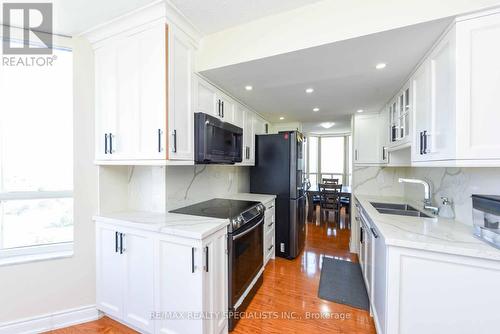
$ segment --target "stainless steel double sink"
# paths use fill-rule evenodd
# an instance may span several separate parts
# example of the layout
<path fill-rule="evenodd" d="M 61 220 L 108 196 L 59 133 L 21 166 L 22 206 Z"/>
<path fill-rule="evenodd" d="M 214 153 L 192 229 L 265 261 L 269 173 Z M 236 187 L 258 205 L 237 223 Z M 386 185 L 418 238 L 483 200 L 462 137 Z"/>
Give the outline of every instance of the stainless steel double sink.
<path fill-rule="evenodd" d="M 432 218 L 432 217 L 422 212 L 407 204 L 383 203 L 373 202 L 369 202 L 379 213 L 384 214 L 388 214 L 406 216 L 418 217 L 427 218 Z"/>

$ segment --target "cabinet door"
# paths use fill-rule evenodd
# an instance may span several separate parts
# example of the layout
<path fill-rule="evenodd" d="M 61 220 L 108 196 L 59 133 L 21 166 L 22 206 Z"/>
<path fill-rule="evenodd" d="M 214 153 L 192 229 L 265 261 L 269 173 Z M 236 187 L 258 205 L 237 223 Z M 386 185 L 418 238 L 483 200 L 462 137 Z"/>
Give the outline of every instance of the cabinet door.
<path fill-rule="evenodd" d="M 379 127 L 373 125 L 375 124 L 379 124 L 379 114 L 374 114 L 370 115 L 360 115 L 355 116 L 354 127 L 354 164 L 381 164 L 381 147 L 379 147 Z"/>
<path fill-rule="evenodd" d="M 165 39 L 166 29 L 164 23 L 158 23 L 150 28 L 137 33 L 134 37 L 137 47 L 139 61 L 137 65 L 139 71 L 138 78 L 139 104 L 136 127 L 138 132 L 136 146 L 136 158 L 141 159 L 166 159 L 166 144 L 167 146 L 166 116 L 167 112 L 166 103 L 166 37 Z"/>
<path fill-rule="evenodd" d="M 109 141 L 108 137 L 110 133 L 116 133 L 117 105 L 117 70 L 116 65 L 117 61 L 116 44 L 111 42 L 94 50 L 95 76 L 95 160 L 110 160 L 114 157 L 109 151 Z"/>
<path fill-rule="evenodd" d="M 218 100 L 220 104 L 220 108 L 221 112 L 220 117 L 224 122 L 228 122 L 232 124 L 234 124 L 234 108 L 235 106 L 232 100 L 226 96 L 222 94 L 218 94 Z"/>
<path fill-rule="evenodd" d="M 181 31 L 172 26 L 168 26 L 169 60 L 169 95 L 168 124 L 170 140 L 169 141 L 169 159 L 176 160 L 194 160 L 194 139 L 192 99 L 193 54 L 194 48 L 186 35 Z"/>
<path fill-rule="evenodd" d="M 150 333 L 154 333 L 154 322 L 151 318 L 151 313 L 154 309 L 154 240 L 148 236 L 126 230 L 122 231 L 123 249 L 123 257 L 125 265 L 124 275 L 121 279 L 124 284 L 124 314 L 123 319 L 128 323 L 138 328 Z"/>
<path fill-rule="evenodd" d="M 500 67 L 498 63 L 500 56 L 500 14 L 497 13 L 457 23 L 457 46 L 456 50 L 457 72 L 457 138 L 459 142 L 459 159 L 500 159 L 500 142 L 498 138 L 498 124 L 500 124 L 500 113 L 498 109 L 498 103 L 500 76 Z"/>
<path fill-rule="evenodd" d="M 215 88 L 204 80 L 196 76 L 195 77 L 194 81 L 195 89 L 195 99 L 194 112 L 201 112 L 215 117 L 219 117 L 219 113 L 220 111 L 217 97 Z"/>
<path fill-rule="evenodd" d="M 379 126 L 378 124 L 379 132 L 379 147 L 380 161 L 383 163 L 388 163 L 388 153 L 387 149 L 389 145 L 389 132 L 390 128 L 389 113 L 389 108 L 385 108 L 379 115 Z"/>
<path fill-rule="evenodd" d="M 454 60 L 455 48 L 453 33 L 448 33 L 438 45 L 429 57 L 431 78 L 431 99 L 430 128 L 426 128 L 427 135 L 425 160 L 437 160 L 450 159 L 455 157 L 455 137 L 456 133 L 455 118 L 456 114 L 455 109 L 455 64 Z"/>
<path fill-rule="evenodd" d="M 412 161 L 425 161 L 424 141 L 424 137 L 426 129 L 430 129 L 431 107 L 431 78 L 429 61 L 425 61 L 418 69 L 412 79 L 413 97 L 414 136 L 414 145 L 412 145 Z"/>
<path fill-rule="evenodd" d="M 233 124 L 243 129 L 244 127 L 244 122 L 245 114 L 244 110 L 239 104 L 235 104 L 234 108 L 233 117 Z"/>
<path fill-rule="evenodd" d="M 118 252 L 118 235 L 116 229 L 107 225 L 96 223 L 96 294 L 97 308 L 102 311 L 114 317 L 121 318 L 123 314 L 123 308 L 124 302 L 123 298 L 124 274 L 124 256 Z"/>
<path fill-rule="evenodd" d="M 205 254 L 204 277 L 204 290 L 203 294 L 204 304 L 204 311 L 216 316 L 205 321 L 205 329 L 204 333 L 209 333 L 218 334 L 224 332 L 228 325 L 227 318 L 224 316 L 228 309 L 228 289 L 227 256 L 226 252 L 227 240 L 227 235 L 224 233 L 219 233 L 217 236 L 212 238 L 205 246 L 204 250 Z"/>
<path fill-rule="evenodd" d="M 243 163 L 251 165 L 255 164 L 255 140 L 254 115 L 251 111 L 244 109 L 244 117 L 243 150 L 244 148 L 243 157 Z"/>
<path fill-rule="evenodd" d="M 254 122 L 255 135 L 261 135 L 266 134 L 266 121 L 259 117 L 260 116 L 255 115 Z"/>
<path fill-rule="evenodd" d="M 379 232 L 374 240 L 374 269 L 373 296 L 374 302 L 372 303 L 375 308 L 376 321 L 377 321 L 382 333 L 385 333 L 386 316 L 387 288 L 387 266 L 386 262 L 387 256 L 386 252 L 387 248 L 383 238 Z"/>
<path fill-rule="evenodd" d="M 189 319 L 187 312 L 191 312 L 192 316 L 202 311 L 203 307 L 203 291 L 202 287 L 203 267 L 203 249 L 189 244 L 167 240 L 159 240 L 159 251 L 157 263 L 158 273 L 156 296 L 157 300 L 155 309 L 161 311 L 160 318 L 157 322 L 157 333 L 167 334 L 202 333 L 203 329 L 203 324 L 202 320 L 197 320 Z M 178 319 L 175 314 L 180 314 Z"/>

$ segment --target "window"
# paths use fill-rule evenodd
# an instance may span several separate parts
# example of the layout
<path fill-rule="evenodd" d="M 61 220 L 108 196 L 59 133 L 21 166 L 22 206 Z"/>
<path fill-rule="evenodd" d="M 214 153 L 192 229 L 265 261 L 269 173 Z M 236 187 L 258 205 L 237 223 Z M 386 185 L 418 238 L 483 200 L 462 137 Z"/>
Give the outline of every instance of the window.
<path fill-rule="evenodd" d="M 351 136 L 312 136 L 308 138 L 308 151 L 307 174 L 311 184 L 315 184 L 320 183 L 323 178 L 332 178 L 339 179 L 339 183 L 349 185 L 352 173 L 352 162 L 349 153 L 352 147 Z"/>
<path fill-rule="evenodd" d="M 318 158 L 319 138 L 317 137 L 309 137 L 307 143 L 308 141 L 308 148 L 307 152 L 309 153 L 308 158 L 308 164 L 307 162 L 308 168 L 308 177 L 311 183 L 312 184 L 316 184 L 318 181 Z"/>
<path fill-rule="evenodd" d="M 59 249 L 68 249 L 67 245 L 73 241 L 73 67 L 72 52 L 67 49 L 54 49 L 55 60 L 52 66 L 2 66 L 1 70 L 0 97 L 2 105 L 0 109 L 0 259 L 10 256 L 19 256 L 55 251 Z"/>

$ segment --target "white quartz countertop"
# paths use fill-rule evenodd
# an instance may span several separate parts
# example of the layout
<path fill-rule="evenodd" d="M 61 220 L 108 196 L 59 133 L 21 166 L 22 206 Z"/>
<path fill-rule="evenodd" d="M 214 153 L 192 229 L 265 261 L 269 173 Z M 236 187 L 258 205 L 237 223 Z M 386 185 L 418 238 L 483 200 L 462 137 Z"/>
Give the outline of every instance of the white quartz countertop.
<path fill-rule="evenodd" d="M 203 239 L 225 227 L 229 224 L 229 220 L 173 213 L 159 213 L 134 211 L 128 212 L 120 212 L 109 214 L 94 216 L 94 221 L 109 223 L 132 228 L 136 228 L 153 232 L 157 232 L 177 236 L 195 239 Z"/>
<path fill-rule="evenodd" d="M 190 215 L 173 213 L 159 213 L 139 211 L 128 211 L 93 216 L 93 220 L 132 228 L 136 228 L 144 230 L 195 239 L 202 239 L 229 225 L 229 219 L 222 219 Z M 256 194 L 244 193 L 237 193 L 226 196 L 218 197 L 227 199 L 257 201 L 264 204 L 275 199 L 275 195 Z M 175 203 L 175 208 L 191 205 L 205 200 L 191 200 L 179 201 Z M 212 199 L 208 197 L 206 200 Z"/>
<path fill-rule="evenodd" d="M 370 203 L 371 202 L 409 204 L 424 212 L 420 204 L 397 197 L 387 197 L 363 195 L 357 195 L 355 196 L 384 239 L 387 245 L 432 251 L 451 254 L 481 258 L 500 261 L 500 250 L 497 249 L 481 241 L 473 236 L 473 227 L 452 219 L 436 218 L 423 218 L 384 214 L 379 213 Z"/>

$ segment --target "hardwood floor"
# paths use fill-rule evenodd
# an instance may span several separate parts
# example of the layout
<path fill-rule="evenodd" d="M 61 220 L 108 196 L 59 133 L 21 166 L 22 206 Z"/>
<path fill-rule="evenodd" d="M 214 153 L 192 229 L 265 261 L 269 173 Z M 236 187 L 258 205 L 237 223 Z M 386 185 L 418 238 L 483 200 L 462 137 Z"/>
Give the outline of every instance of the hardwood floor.
<path fill-rule="evenodd" d="M 346 215 L 342 212 L 339 228 L 334 222 L 324 223 L 320 226 L 312 222 L 307 224 L 307 233 L 305 249 L 299 257 L 292 261 L 279 258 L 269 262 L 264 273 L 264 282 L 246 310 L 249 315 L 256 314 L 260 312 L 278 312 L 279 317 L 275 319 L 241 319 L 233 332 L 234 334 L 251 333 L 360 333 L 376 333 L 373 321 L 368 312 L 347 306 L 319 299 L 317 295 L 321 269 L 321 263 L 323 256 L 334 257 L 357 262 L 357 255 L 349 252 L 350 230 L 346 228 Z M 295 319 L 286 319 L 287 316 Z"/>
<path fill-rule="evenodd" d="M 321 261 L 324 256 L 335 257 L 351 261 L 357 262 L 357 256 L 349 252 L 350 230 L 346 228 L 346 217 L 343 211 L 339 227 L 333 222 L 324 223 L 320 226 L 315 222 L 308 222 L 305 249 L 299 257 L 292 261 L 279 258 L 270 261 L 264 273 L 264 282 L 246 310 L 247 318 L 240 320 L 232 333 L 236 334 L 249 333 L 302 333 L 376 334 L 373 321 L 368 312 L 347 306 L 319 299 L 317 295 L 321 269 Z M 127 334 L 136 332 L 108 318 L 105 317 L 97 321 L 50 332 L 54 334 Z"/>

